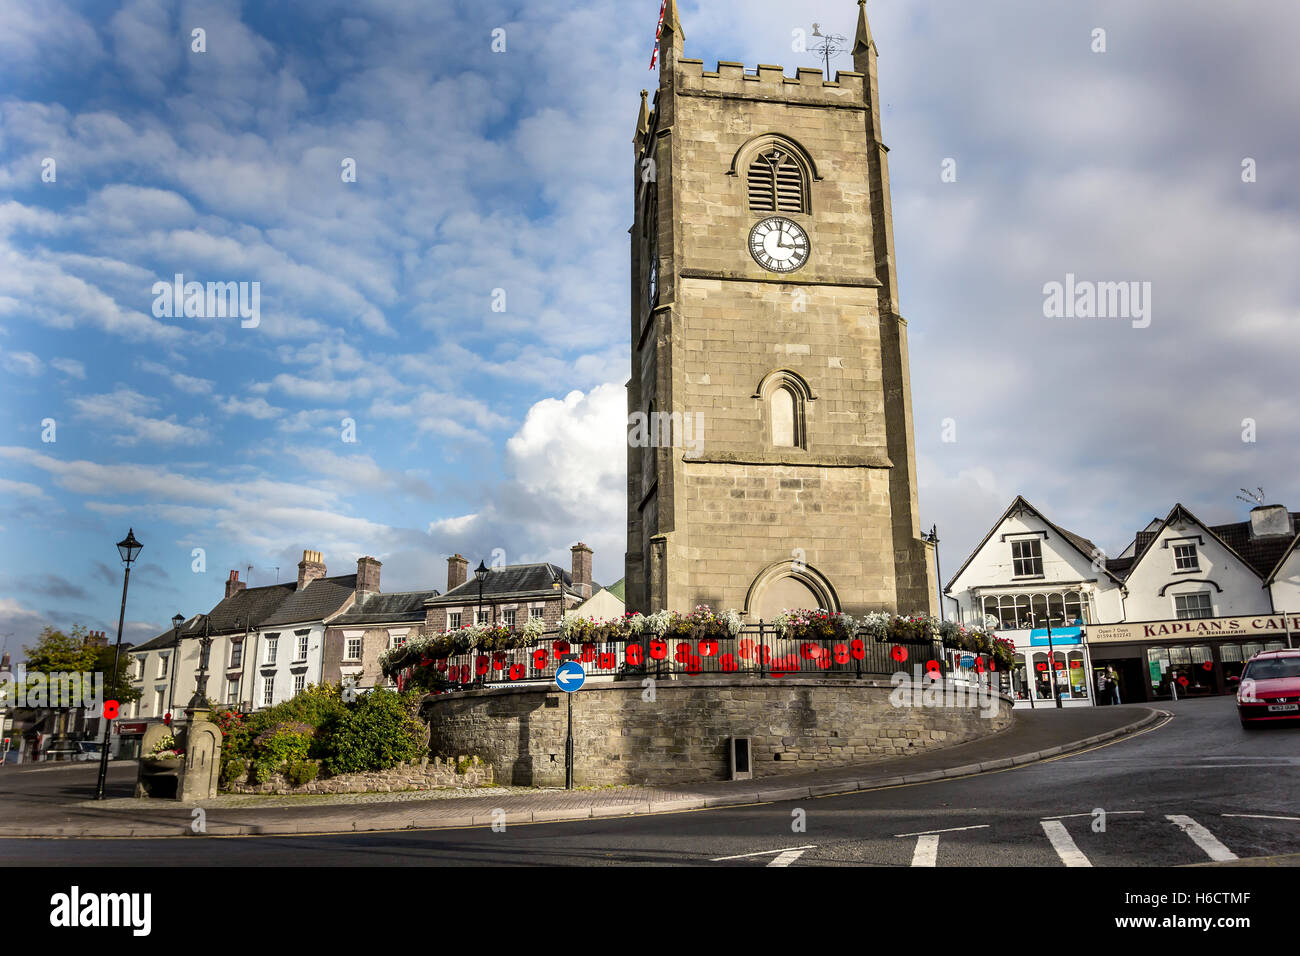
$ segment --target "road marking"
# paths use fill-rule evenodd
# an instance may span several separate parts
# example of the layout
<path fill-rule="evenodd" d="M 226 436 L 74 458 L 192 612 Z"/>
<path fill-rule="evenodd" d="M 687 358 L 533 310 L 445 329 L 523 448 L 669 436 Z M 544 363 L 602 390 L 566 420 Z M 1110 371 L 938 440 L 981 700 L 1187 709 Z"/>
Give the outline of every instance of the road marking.
<path fill-rule="evenodd" d="M 769 868 L 774 867 L 787 867 L 801 856 L 807 850 L 805 848 L 784 851 L 767 865 Z"/>
<path fill-rule="evenodd" d="M 1041 818 L 1043 820 L 1058 820 L 1085 817 L 1094 817 L 1095 813 L 1079 813 L 1053 816 Z M 1145 813 L 1145 811 L 1105 811 L 1105 816 L 1128 815 L 1140 815 Z"/>
<path fill-rule="evenodd" d="M 1056 820 L 1042 820 L 1041 824 L 1051 844 L 1064 865 L 1068 867 L 1092 867 L 1091 861 L 1080 851 L 1063 824 Z"/>
<path fill-rule="evenodd" d="M 1238 859 L 1237 855 L 1232 852 L 1207 829 L 1187 815 L 1166 815 L 1167 819 L 1181 829 L 1213 860 L 1220 862 L 1232 861 Z"/>
<path fill-rule="evenodd" d="M 800 853 L 817 847 L 814 845 L 808 845 L 806 846 L 784 849 L 774 849 L 718 858 L 713 858 L 710 862 L 716 862 L 755 857 L 764 855 L 775 854 L 785 855 L 797 851 Z M 775 859 L 771 865 L 778 865 Z M 789 862 L 778 864 L 784 866 Z"/>
<path fill-rule="evenodd" d="M 912 867 L 937 867 L 937 855 L 940 837 L 938 833 L 919 835 L 912 862 Z"/>
<path fill-rule="evenodd" d="M 1257 814 L 1220 814 L 1224 817 L 1235 818 L 1241 818 L 1264 819 L 1285 821 L 1300 822 L 1300 817 L 1267 815 Z"/>
<path fill-rule="evenodd" d="M 908 837 L 964 831 L 973 829 L 988 828 L 990 825 L 971 825 L 973 826 L 958 827 L 901 834 L 897 834 L 895 838 L 904 838 Z"/>

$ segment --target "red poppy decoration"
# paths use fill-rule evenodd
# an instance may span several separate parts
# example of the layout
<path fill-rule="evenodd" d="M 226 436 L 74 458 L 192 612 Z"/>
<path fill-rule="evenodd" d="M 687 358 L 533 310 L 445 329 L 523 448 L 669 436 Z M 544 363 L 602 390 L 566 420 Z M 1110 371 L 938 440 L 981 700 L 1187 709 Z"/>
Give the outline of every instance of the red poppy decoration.
<path fill-rule="evenodd" d="M 568 653 L 570 649 L 569 643 L 562 640 L 553 642 L 552 649 L 557 656 Z"/>
<path fill-rule="evenodd" d="M 492 665 L 493 670 L 499 671 L 505 669 L 505 660 L 503 655 L 497 655 L 493 657 Z"/>
<path fill-rule="evenodd" d="M 800 648 L 799 652 L 801 657 L 805 660 L 810 660 L 817 656 L 821 650 L 818 645 L 809 643 L 803 643 Z"/>
<path fill-rule="evenodd" d="M 734 655 L 728 653 L 721 656 L 721 670 L 724 672 L 735 672 L 738 668 Z"/>
<path fill-rule="evenodd" d="M 668 651 L 668 646 L 666 642 L 657 640 L 651 640 L 649 647 L 649 653 L 651 658 L 655 660 L 663 660 L 667 657 Z"/>
<path fill-rule="evenodd" d="M 718 648 L 718 644 L 717 640 L 707 639 L 699 642 L 699 656 L 704 657 L 711 657 L 717 654 Z"/>
<path fill-rule="evenodd" d="M 702 665 L 702 660 L 698 655 L 690 654 L 685 662 L 686 666 L 686 672 L 689 674 L 697 674 L 701 673 Z"/>
<path fill-rule="evenodd" d="M 421 666 L 426 667 L 430 666 L 433 662 L 431 658 L 425 657 L 421 659 Z"/>
<path fill-rule="evenodd" d="M 687 663 L 691 654 L 691 649 L 689 643 L 678 643 L 676 646 L 674 660 L 678 663 Z"/>
<path fill-rule="evenodd" d="M 448 665 L 446 659 L 441 659 L 437 661 L 436 667 L 439 672 L 446 672 Z"/>
<path fill-rule="evenodd" d="M 638 666 L 642 664 L 644 660 L 644 648 L 639 644 L 628 644 L 625 649 L 625 658 L 628 664 L 632 666 Z"/>
<path fill-rule="evenodd" d="M 522 680 L 525 675 L 525 667 L 521 664 L 515 663 L 510 665 L 508 675 L 511 680 Z"/>
<path fill-rule="evenodd" d="M 584 663 L 590 663 L 595 660 L 596 652 L 594 646 L 587 644 L 589 645 L 584 645 L 579 659 Z"/>
<path fill-rule="evenodd" d="M 475 663 L 475 673 L 480 676 L 487 673 L 489 664 L 489 660 L 487 656 L 483 655 L 477 655 Z"/>
<path fill-rule="evenodd" d="M 548 654 L 546 650 L 539 648 L 533 652 L 532 659 L 534 668 L 540 670 L 546 668 L 548 661 Z"/>
<path fill-rule="evenodd" d="M 615 652 L 601 652 L 598 656 L 598 667 L 601 669 L 615 669 L 617 666 L 617 657 Z"/>
<path fill-rule="evenodd" d="M 836 644 L 834 647 L 834 658 L 837 664 L 846 664 L 850 659 L 849 648 L 844 644 Z"/>
<path fill-rule="evenodd" d="M 1184 687 L 1188 686 L 1190 682 L 1186 676 L 1181 676 L 1177 679 L 1179 684 Z"/>
<path fill-rule="evenodd" d="M 983 658 L 976 658 L 974 668 L 976 672 L 981 674 L 985 672 L 985 666 Z"/>
<path fill-rule="evenodd" d="M 1040 672 L 1044 672 L 1048 669 L 1046 663 L 1041 662 L 1036 664 L 1036 669 Z"/>
<path fill-rule="evenodd" d="M 925 667 L 926 672 L 932 674 L 937 674 L 941 672 L 941 668 L 939 663 L 937 660 L 931 659 L 926 662 Z"/>
<path fill-rule="evenodd" d="M 1202 665 L 1203 670 L 1207 671 L 1211 671 L 1213 667 L 1212 661 L 1205 661 Z"/>
<path fill-rule="evenodd" d="M 815 660 L 819 668 L 825 669 L 829 668 L 832 660 L 831 651 L 825 648 L 821 648 Z"/>
<path fill-rule="evenodd" d="M 865 656 L 865 643 L 860 639 L 855 639 L 850 642 L 850 650 L 852 657 L 856 660 L 863 660 Z"/>
<path fill-rule="evenodd" d="M 743 659 L 749 659 L 754 655 L 755 647 L 754 643 L 750 638 L 745 638 L 739 642 L 738 649 L 739 656 Z"/>
<path fill-rule="evenodd" d="M 104 718 L 108 720 L 112 720 L 117 718 L 119 714 L 120 708 L 119 702 L 115 700 L 109 700 L 104 702 L 103 709 Z"/>
<path fill-rule="evenodd" d="M 895 662 L 900 663 L 905 662 L 908 657 L 908 652 L 907 648 L 900 645 L 895 645 L 891 651 L 891 657 Z"/>
<path fill-rule="evenodd" d="M 460 683 L 468 683 L 470 678 L 470 669 L 468 663 L 460 666 Z"/>
<path fill-rule="evenodd" d="M 1056 670 L 1061 671 L 1065 669 L 1065 665 L 1064 662 L 1058 662 L 1053 663 Z"/>

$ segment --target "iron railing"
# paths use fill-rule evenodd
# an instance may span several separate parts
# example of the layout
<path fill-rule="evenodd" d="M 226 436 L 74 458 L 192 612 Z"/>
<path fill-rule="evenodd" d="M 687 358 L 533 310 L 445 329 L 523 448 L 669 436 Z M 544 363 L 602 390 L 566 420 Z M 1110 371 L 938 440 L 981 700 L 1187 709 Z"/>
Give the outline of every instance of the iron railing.
<path fill-rule="evenodd" d="M 648 637 L 588 643 L 566 642 L 558 631 L 544 633 L 535 646 L 501 651 L 476 650 L 442 659 L 430 659 L 427 666 L 449 690 L 507 684 L 553 682 L 558 666 L 573 657 L 582 663 L 589 677 L 677 679 L 699 676 L 718 677 L 732 675 L 777 679 L 787 676 L 837 677 L 846 679 L 879 678 L 901 671 L 950 673 L 964 652 L 956 652 L 937 641 L 879 641 L 859 633 L 826 639 L 783 637 L 770 624 L 746 625 L 737 636 L 666 635 L 663 639 Z M 986 667 L 990 662 L 989 655 L 967 655 L 980 658 Z M 408 669 L 402 683 L 412 679 Z"/>

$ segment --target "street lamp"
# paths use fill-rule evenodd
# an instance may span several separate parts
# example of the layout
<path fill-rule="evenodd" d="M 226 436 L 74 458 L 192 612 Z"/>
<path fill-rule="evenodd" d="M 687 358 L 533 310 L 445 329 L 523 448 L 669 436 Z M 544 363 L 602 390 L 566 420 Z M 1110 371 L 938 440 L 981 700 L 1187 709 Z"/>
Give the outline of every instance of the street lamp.
<path fill-rule="evenodd" d="M 481 558 L 479 566 L 475 570 L 475 576 L 479 586 L 479 592 L 478 607 L 476 614 L 475 624 L 477 625 L 483 622 L 483 587 L 484 581 L 488 574 L 489 570 Z M 477 683 L 480 679 L 476 674 L 475 679 Z M 483 679 L 485 683 L 486 674 Z M 474 667 L 477 669 L 477 662 Z"/>
<path fill-rule="evenodd" d="M 1054 647 L 1051 628 L 1052 626 L 1050 613 L 1044 613 L 1044 623 L 1046 628 L 1049 652 L 1049 660 L 1048 667 L 1052 693 L 1056 708 L 1060 709 L 1063 707 L 1055 676 L 1055 670 Z"/>
<path fill-rule="evenodd" d="M 129 583 L 130 567 L 142 549 L 142 544 L 134 537 L 133 530 L 129 528 L 127 537 L 116 544 L 122 561 L 125 567 L 123 588 L 112 675 L 112 680 L 116 682 L 118 671 L 127 592 Z M 112 726 L 112 722 L 105 714 L 101 714 L 101 720 L 105 729 L 101 750 L 101 757 L 95 799 L 102 801 L 105 797 L 105 787 Z"/>
<path fill-rule="evenodd" d="M 184 621 L 184 617 L 178 613 L 172 619 L 174 631 L 171 675 L 169 681 L 169 694 L 168 715 L 174 715 L 174 699 L 175 683 L 180 643 L 180 628 Z M 174 723 L 174 716 L 169 720 Z"/>

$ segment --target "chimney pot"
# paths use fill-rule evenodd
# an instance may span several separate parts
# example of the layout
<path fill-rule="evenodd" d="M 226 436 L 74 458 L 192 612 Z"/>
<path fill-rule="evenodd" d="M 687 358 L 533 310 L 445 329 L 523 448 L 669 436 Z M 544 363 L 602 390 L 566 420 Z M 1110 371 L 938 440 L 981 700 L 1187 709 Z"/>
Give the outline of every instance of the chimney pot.
<path fill-rule="evenodd" d="M 246 583 L 239 580 L 239 575 L 237 570 L 230 570 L 225 589 L 225 597 L 229 598 L 234 594 L 245 589 Z"/>
<path fill-rule="evenodd" d="M 1252 540 L 1257 538 L 1279 536 L 1293 537 L 1295 533 L 1291 514 L 1284 505 L 1262 505 L 1251 510 L 1250 514 L 1251 536 Z"/>
<path fill-rule="evenodd" d="M 320 551 L 304 550 L 303 557 L 298 566 L 299 571 L 297 588 L 301 590 L 312 581 L 326 576 L 327 570 Z"/>

